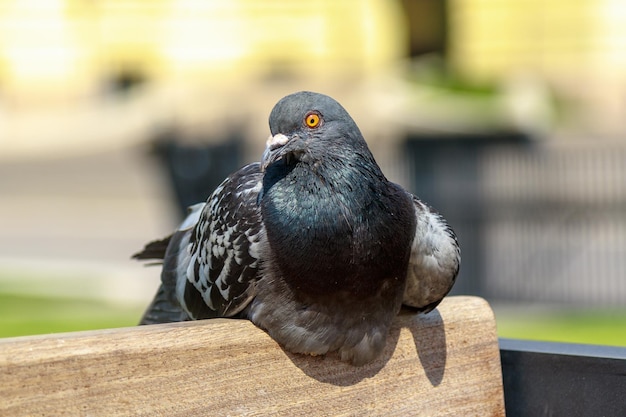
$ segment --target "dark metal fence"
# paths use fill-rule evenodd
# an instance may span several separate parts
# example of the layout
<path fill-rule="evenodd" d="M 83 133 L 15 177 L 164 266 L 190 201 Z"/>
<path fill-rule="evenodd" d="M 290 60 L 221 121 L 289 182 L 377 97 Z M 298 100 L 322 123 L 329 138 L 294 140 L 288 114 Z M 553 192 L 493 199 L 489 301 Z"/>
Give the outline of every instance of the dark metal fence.
<path fill-rule="evenodd" d="M 592 417 L 597 416 L 626 416 L 626 348 L 620 347 L 598 346 L 500 339 L 500 348 L 506 411 L 507 417 L 544 416 Z"/>
<path fill-rule="evenodd" d="M 448 220 L 458 234 L 462 248 L 462 269 L 455 292 L 476 294 L 491 299 L 522 301 L 568 302 L 591 305 L 626 305 L 626 146 L 558 145 L 528 142 L 522 136 L 449 138 L 413 137 L 406 142 L 407 163 L 412 191 L 438 209 Z"/>

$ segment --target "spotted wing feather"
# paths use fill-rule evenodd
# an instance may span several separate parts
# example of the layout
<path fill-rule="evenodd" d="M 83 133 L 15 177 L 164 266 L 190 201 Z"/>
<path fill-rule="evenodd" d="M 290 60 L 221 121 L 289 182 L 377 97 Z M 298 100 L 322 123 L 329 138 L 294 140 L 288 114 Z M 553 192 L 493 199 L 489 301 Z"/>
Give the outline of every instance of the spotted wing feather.
<path fill-rule="evenodd" d="M 197 319 L 234 316 L 243 310 L 255 294 L 255 284 L 258 277 L 259 265 L 259 248 L 265 232 L 262 224 L 260 210 L 257 204 L 258 193 L 261 189 L 262 176 L 258 164 L 249 164 L 226 179 L 209 198 L 201 213 L 197 224 L 190 235 L 187 250 L 179 255 L 179 265 L 186 265 L 186 269 L 177 274 L 176 290 L 178 299 L 183 307 L 192 318 Z"/>

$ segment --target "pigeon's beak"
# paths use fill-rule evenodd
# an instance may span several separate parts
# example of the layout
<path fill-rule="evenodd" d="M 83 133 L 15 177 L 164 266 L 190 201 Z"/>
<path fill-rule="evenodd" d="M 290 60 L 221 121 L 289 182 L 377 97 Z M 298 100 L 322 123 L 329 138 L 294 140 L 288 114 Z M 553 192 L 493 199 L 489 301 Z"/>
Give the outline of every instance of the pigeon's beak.
<path fill-rule="evenodd" d="M 266 143 L 266 147 L 261 162 L 261 169 L 264 173 L 268 166 L 282 159 L 289 163 L 291 158 L 299 159 L 299 158 L 304 152 L 304 142 L 297 136 L 291 138 L 279 133 L 269 137 Z"/>

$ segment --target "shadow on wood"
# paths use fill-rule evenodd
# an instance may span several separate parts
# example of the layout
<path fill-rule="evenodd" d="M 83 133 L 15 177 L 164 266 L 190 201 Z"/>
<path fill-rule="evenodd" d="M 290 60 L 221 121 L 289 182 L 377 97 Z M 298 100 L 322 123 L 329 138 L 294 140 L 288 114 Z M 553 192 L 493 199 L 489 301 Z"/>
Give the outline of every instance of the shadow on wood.
<path fill-rule="evenodd" d="M 313 357 L 286 353 L 265 333 L 247 321 L 226 319 L 147 326 L 132 328 L 6 339 L 0 341 L 0 415 L 150 415 L 184 416 L 227 415 L 399 415 L 504 416 L 504 404 L 498 343 L 493 314 L 485 301 L 475 297 L 448 297 L 435 311 L 423 316 L 403 312 L 396 319 L 385 350 L 379 359 L 363 367 L 352 367 L 333 356 Z"/>
<path fill-rule="evenodd" d="M 348 386 L 356 384 L 367 378 L 375 377 L 395 354 L 402 328 L 408 330 L 413 338 L 413 347 L 410 343 L 407 347 L 410 351 L 412 356 L 416 351 L 422 369 L 432 386 L 438 386 L 442 380 L 446 362 L 445 328 L 439 311 L 435 310 L 426 315 L 417 315 L 404 309 L 396 320 L 396 324 L 390 331 L 385 349 L 379 358 L 373 363 L 367 366 L 355 367 L 339 360 L 337 355 L 333 354 L 317 357 L 304 356 L 284 351 L 285 355 L 304 373 L 320 382 L 341 386 Z M 329 368 L 333 368 L 333 372 L 329 372 Z"/>

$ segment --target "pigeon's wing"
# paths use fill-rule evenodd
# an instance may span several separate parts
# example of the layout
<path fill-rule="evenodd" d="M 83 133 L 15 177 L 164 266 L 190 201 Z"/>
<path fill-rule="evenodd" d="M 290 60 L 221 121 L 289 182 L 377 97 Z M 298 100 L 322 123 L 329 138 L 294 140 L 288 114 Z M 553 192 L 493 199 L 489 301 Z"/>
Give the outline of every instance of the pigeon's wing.
<path fill-rule="evenodd" d="M 144 314 L 140 324 L 148 324 L 218 317 L 230 317 L 240 312 L 255 295 L 254 285 L 257 278 L 259 262 L 259 247 L 265 233 L 257 203 L 258 194 L 262 185 L 262 176 L 258 164 L 250 164 L 228 177 L 213 193 L 206 202 L 190 206 L 188 215 L 175 233 L 166 238 L 148 243 L 142 251 L 132 256 L 136 259 L 162 259 L 163 267 L 161 275 L 162 282 L 152 302 Z"/>
<path fill-rule="evenodd" d="M 262 175 L 258 164 L 249 164 L 230 176 L 214 191 L 203 208 L 194 227 L 180 237 L 177 248 L 172 248 L 174 259 L 168 264 L 167 253 L 162 278 L 164 285 L 175 285 L 176 299 L 191 318 L 196 319 L 219 317 L 232 317 L 243 310 L 255 294 L 255 284 L 258 276 L 259 262 L 259 247 L 265 234 L 257 199 L 262 186 Z M 170 245 L 175 242 L 174 236 Z"/>
<path fill-rule="evenodd" d="M 413 196 L 416 220 L 415 236 L 412 245 L 407 277 L 407 282 L 403 300 L 404 304 L 424 312 L 429 312 L 437 306 L 452 287 L 457 277 L 460 265 L 460 250 L 456 236 L 441 215 Z"/>

